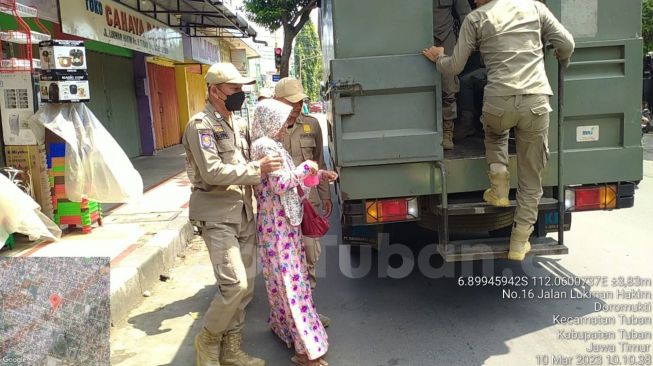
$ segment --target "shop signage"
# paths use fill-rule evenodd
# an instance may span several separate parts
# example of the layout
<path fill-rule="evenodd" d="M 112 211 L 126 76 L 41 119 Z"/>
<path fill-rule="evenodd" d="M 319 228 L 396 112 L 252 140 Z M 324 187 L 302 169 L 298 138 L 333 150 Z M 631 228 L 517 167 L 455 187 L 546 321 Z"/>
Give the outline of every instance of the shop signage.
<path fill-rule="evenodd" d="M 207 38 L 201 37 L 184 37 L 184 50 L 185 58 L 209 65 L 216 63 L 221 61 L 219 46 L 211 42 Z"/>
<path fill-rule="evenodd" d="M 184 61 L 182 37 L 181 33 L 168 27 L 162 23 L 116 2 L 111 0 L 60 0 L 61 24 L 63 32 L 77 36 L 110 44 L 177 61 Z"/>
<path fill-rule="evenodd" d="M 246 50 L 244 49 L 231 49 L 231 63 L 242 73 L 243 73 L 247 72 L 247 67 L 248 61 L 246 55 Z"/>

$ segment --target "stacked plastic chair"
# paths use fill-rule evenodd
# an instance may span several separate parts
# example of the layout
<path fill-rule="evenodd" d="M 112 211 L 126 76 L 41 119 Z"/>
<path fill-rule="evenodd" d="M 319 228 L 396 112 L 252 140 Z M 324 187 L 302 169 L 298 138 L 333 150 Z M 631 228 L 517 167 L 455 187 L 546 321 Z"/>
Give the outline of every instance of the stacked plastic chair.
<path fill-rule="evenodd" d="M 102 225 L 102 218 L 101 205 L 97 202 L 84 199 L 80 202 L 73 202 L 67 199 L 65 192 L 65 143 L 51 143 L 49 148 L 48 163 L 49 180 L 51 188 L 54 211 L 54 219 L 55 223 L 61 226 L 66 224 L 69 229 L 80 227 L 83 233 L 91 233 L 93 224 Z"/>

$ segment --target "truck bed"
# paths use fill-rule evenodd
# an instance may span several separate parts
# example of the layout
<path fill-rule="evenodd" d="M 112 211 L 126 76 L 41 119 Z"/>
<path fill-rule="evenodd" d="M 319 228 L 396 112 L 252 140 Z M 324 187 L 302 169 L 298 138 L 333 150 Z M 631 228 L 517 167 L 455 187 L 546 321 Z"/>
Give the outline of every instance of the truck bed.
<path fill-rule="evenodd" d="M 466 139 L 454 141 L 455 148 L 452 150 L 445 150 L 444 153 L 445 160 L 457 160 L 464 159 L 485 158 L 485 151 L 484 138 L 476 135 L 465 138 Z M 515 155 L 516 151 L 515 140 L 511 137 L 509 140 L 509 155 Z"/>

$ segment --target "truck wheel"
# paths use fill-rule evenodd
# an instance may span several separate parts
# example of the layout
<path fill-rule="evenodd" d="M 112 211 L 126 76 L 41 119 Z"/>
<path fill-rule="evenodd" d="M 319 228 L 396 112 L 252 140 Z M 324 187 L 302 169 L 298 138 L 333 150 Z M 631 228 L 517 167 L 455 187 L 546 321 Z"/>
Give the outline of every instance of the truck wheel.
<path fill-rule="evenodd" d="M 489 231 L 489 236 L 493 238 L 510 237 L 512 232 L 512 224 L 509 224 L 511 225 L 498 229 Z"/>
<path fill-rule="evenodd" d="M 478 215 L 456 216 L 451 216 L 449 220 L 450 230 L 453 231 L 490 231 L 499 230 L 511 225 L 514 220 L 514 210 L 508 210 L 504 212 L 493 214 Z"/>

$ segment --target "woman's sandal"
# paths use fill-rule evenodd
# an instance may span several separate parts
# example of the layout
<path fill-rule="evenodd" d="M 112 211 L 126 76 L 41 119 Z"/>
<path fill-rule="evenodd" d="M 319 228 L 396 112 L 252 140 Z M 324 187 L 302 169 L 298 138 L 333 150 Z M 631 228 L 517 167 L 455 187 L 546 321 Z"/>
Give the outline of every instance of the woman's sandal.
<path fill-rule="evenodd" d="M 291 361 L 295 364 L 299 366 L 327 366 L 329 365 L 325 360 L 321 358 L 317 360 L 310 360 L 305 356 L 301 357 L 297 355 L 293 355 L 295 356 L 292 356 Z"/>

